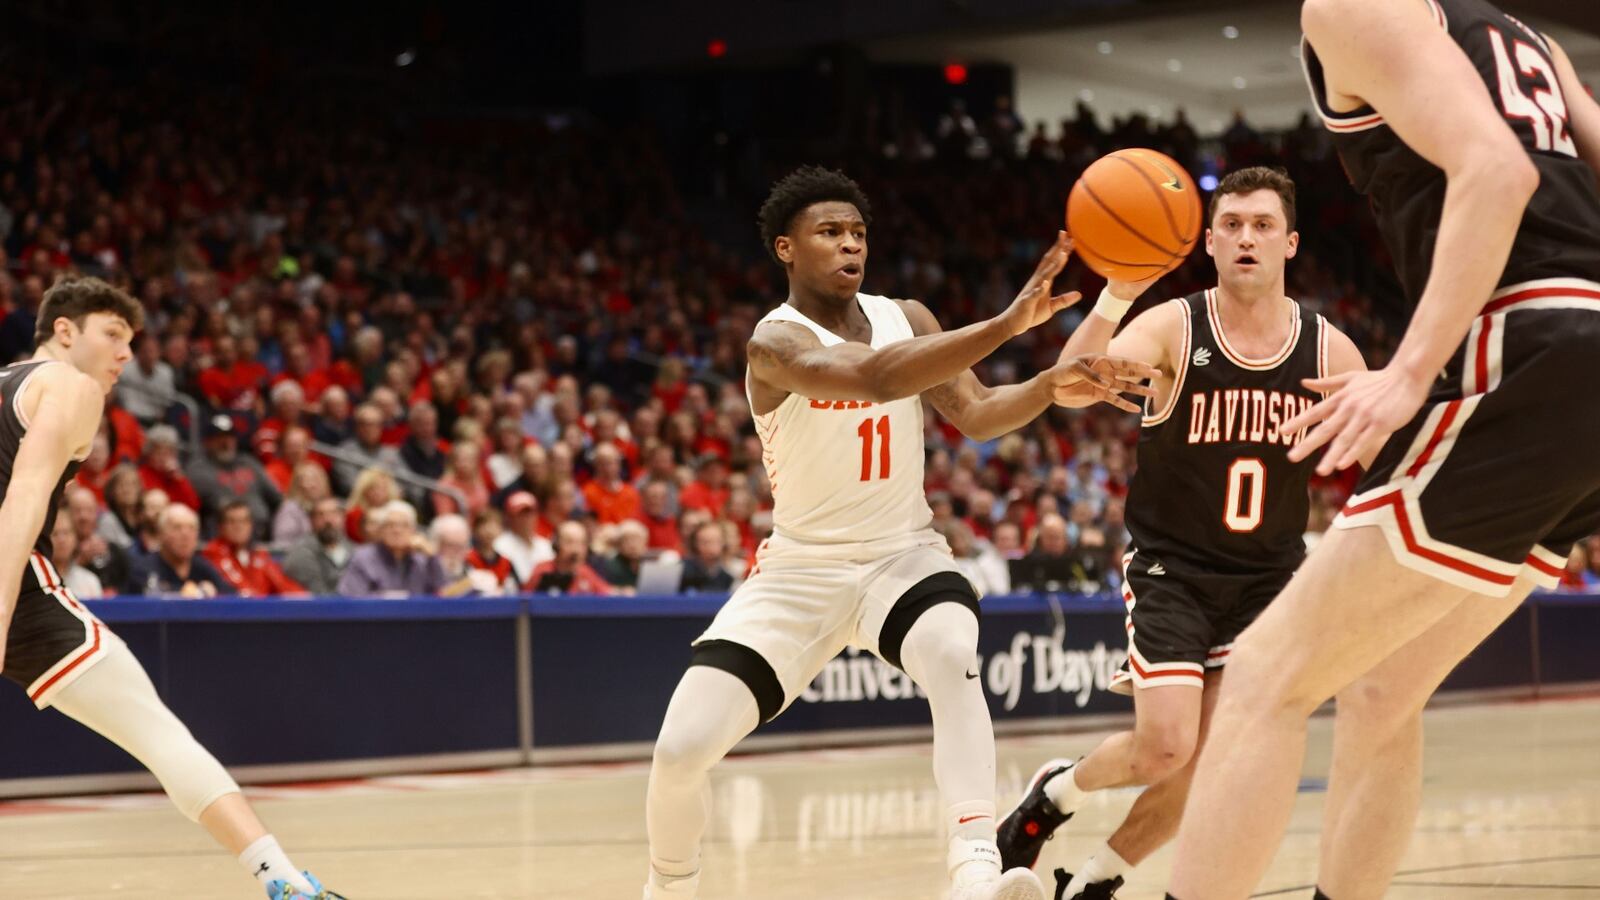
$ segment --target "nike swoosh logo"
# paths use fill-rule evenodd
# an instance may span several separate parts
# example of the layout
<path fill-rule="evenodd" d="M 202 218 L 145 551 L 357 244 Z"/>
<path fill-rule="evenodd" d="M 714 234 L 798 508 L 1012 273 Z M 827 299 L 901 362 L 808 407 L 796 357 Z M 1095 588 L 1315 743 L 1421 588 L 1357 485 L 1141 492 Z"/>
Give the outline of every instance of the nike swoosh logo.
<path fill-rule="evenodd" d="M 1168 177 L 1168 181 L 1162 183 L 1160 186 L 1170 191 L 1181 193 L 1183 190 L 1179 183 L 1179 175 L 1162 161 L 1156 158 L 1151 158 L 1148 160 L 1162 170 Z"/>
<path fill-rule="evenodd" d="M 991 816 L 982 814 L 959 818 L 958 824 L 965 824 L 972 821 L 983 819 L 992 818 Z"/>
<path fill-rule="evenodd" d="M 971 680 L 978 678 L 978 674 L 974 672 L 969 672 L 965 674 L 966 679 Z"/>

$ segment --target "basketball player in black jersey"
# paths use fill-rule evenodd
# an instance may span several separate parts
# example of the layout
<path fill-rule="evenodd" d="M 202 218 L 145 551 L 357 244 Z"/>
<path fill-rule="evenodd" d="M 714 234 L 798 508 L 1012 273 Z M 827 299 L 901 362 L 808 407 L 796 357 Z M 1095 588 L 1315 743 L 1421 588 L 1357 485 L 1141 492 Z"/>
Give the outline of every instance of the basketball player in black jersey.
<path fill-rule="evenodd" d="M 0 369 L 0 523 L 0 651 L 4 676 L 22 686 L 40 709 L 51 706 L 124 748 L 153 772 L 178 808 L 237 856 L 242 866 L 264 886 L 270 900 L 337 900 L 307 873 L 297 872 L 224 770 L 162 703 L 145 671 L 119 638 L 79 603 L 52 564 L 51 530 L 66 487 L 87 455 L 101 422 L 105 398 L 131 356 L 130 341 L 143 322 L 138 302 L 100 279 L 67 277 L 46 292 L 37 317 L 37 349 L 31 360 Z"/>
<path fill-rule="evenodd" d="M 1045 840 L 1078 809 L 1089 793 L 1116 786 L 1154 784 L 1136 802 L 1126 821 L 1071 879 L 1061 872 L 1062 900 L 1110 898 L 1126 868 L 1139 864 L 1177 834 L 1197 748 L 1202 743 L 1234 639 L 1275 597 L 1304 558 L 1312 462 L 1290 460 L 1289 451 L 1304 434 L 1282 426 L 1322 397 L 1302 382 L 1366 368 L 1350 338 L 1285 296 L 1284 267 L 1297 250 L 1294 183 L 1281 171 L 1257 167 L 1230 173 L 1213 193 L 1206 247 L 1218 270 L 1218 287 L 1158 305 L 1112 336 L 1132 302 L 1151 284 L 1112 284 L 1062 352 L 1068 355 L 1111 352 L 1159 368 L 1158 397 L 1147 404 L 1127 509 L 1127 526 L 1133 539 L 1123 565 L 1130 657 L 1112 687 L 1135 695 L 1135 728 L 1112 736 L 1082 761 L 1051 760 L 1036 773 L 1027 796 L 1000 827 L 999 846 L 1007 866 L 1033 866 Z"/>
<path fill-rule="evenodd" d="M 1557 45 L 1484 0 L 1306 0 L 1303 57 L 1313 98 L 1355 187 L 1369 197 L 1413 314 L 1393 360 L 1382 369 L 1313 382 L 1332 395 L 1285 427 L 1311 429 L 1290 457 L 1303 460 L 1321 448 L 1318 471 L 1329 472 L 1377 452 L 1355 495 L 1283 593 L 1238 641 L 1181 829 L 1170 896 L 1187 900 L 1238 900 L 1249 895 L 1272 859 L 1290 815 L 1304 750 L 1306 718 L 1326 699 L 1338 695 L 1329 795 L 1325 807 L 1318 893 L 1333 900 L 1380 898 L 1406 846 L 1420 800 L 1421 706 L 1454 665 L 1510 614 L 1535 585 L 1554 585 L 1571 544 L 1600 527 L 1600 409 L 1587 389 L 1600 352 L 1600 112 Z"/>

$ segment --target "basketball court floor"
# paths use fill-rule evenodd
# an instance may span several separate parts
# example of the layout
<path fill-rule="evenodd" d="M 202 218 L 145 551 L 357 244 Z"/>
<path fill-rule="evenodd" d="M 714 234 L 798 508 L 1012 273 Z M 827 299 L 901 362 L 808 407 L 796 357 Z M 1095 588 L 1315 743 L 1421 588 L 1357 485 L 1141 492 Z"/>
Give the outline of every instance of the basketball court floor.
<path fill-rule="evenodd" d="M 421 900 L 425 898 L 637 898 L 646 862 L 643 803 L 647 766 L 632 763 L 390 778 L 250 790 L 259 808 L 294 859 L 355 900 Z M 1553 900 L 1600 898 L 1600 698 L 1499 704 L 1430 710 L 1425 800 L 1417 834 L 1389 896 L 1401 900 Z M 707 900 L 932 900 L 941 896 L 943 847 L 934 832 L 938 805 L 925 745 L 745 756 L 727 761 L 714 782 L 715 806 L 702 895 Z M 155 794 L 0 803 L 0 899 L 15 900 L 126 898 L 259 898 L 240 868 Z M 1307 898 L 1312 884 L 1331 719 L 1317 719 L 1290 834 L 1257 896 Z M 1086 753 L 1104 733 L 1002 739 L 999 754 L 1002 804 L 1009 804 L 1042 758 Z M 1098 796 L 1048 848 L 1040 866 L 1074 865 L 1113 828 L 1135 794 L 1123 791 Z M 1164 852 L 1133 873 L 1123 900 L 1160 899 L 1170 856 Z"/>

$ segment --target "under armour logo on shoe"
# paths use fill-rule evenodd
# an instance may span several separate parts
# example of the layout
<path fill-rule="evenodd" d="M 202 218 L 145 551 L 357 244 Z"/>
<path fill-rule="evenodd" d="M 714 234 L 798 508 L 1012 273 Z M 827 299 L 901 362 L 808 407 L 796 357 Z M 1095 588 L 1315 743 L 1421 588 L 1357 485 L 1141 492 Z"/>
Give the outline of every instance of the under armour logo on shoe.
<path fill-rule="evenodd" d="M 1153 576 L 1161 576 L 1166 574 L 1166 571 L 1163 565 L 1159 562 L 1155 562 L 1147 568 L 1147 574 Z"/>
<path fill-rule="evenodd" d="M 1197 367 L 1202 367 L 1209 364 L 1211 356 L 1209 349 L 1204 347 L 1200 347 L 1194 353 L 1192 359 L 1192 364 Z"/>

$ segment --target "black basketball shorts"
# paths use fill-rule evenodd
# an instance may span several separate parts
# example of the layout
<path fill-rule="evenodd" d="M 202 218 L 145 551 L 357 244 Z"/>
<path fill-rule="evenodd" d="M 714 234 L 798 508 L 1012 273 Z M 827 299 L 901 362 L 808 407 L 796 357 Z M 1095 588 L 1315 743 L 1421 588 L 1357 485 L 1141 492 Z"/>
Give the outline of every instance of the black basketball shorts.
<path fill-rule="evenodd" d="M 1557 585 L 1572 545 L 1600 528 L 1600 394 L 1594 387 L 1600 368 L 1600 284 L 1573 279 L 1547 279 L 1498 290 L 1473 324 L 1467 338 L 1415 418 L 1391 436 L 1334 524 L 1341 529 L 1372 525 L 1381 528 L 1396 559 L 1408 567 L 1488 596 L 1506 596 L 1520 576 L 1548 589 Z"/>
<path fill-rule="evenodd" d="M 1126 626 L 1129 637 L 1129 657 L 1108 687 L 1117 693 L 1132 694 L 1132 689 L 1173 685 L 1203 687 L 1205 670 L 1225 666 L 1235 638 L 1253 622 L 1289 581 L 1294 571 L 1293 567 L 1248 574 L 1221 574 L 1175 559 L 1161 559 L 1132 547 L 1123 558 L 1123 597 L 1127 611 Z"/>
<path fill-rule="evenodd" d="M 55 695 L 106 655 L 119 639 L 66 588 L 54 566 L 41 554 L 34 552 L 23 572 L 21 588 L 7 636 L 3 676 L 23 687 L 38 708 L 48 707 Z"/>

